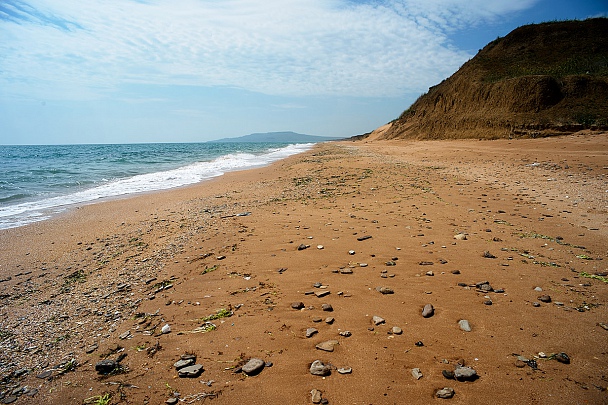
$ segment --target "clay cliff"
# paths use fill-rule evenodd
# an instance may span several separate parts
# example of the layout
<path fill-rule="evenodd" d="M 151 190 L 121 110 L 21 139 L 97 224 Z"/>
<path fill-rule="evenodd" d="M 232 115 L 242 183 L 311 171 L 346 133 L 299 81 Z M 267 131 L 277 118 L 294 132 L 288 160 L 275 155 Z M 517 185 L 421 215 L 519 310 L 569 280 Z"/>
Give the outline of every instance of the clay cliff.
<path fill-rule="evenodd" d="M 608 18 L 596 18 L 580 21 L 550 22 L 519 27 L 503 38 L 498 38 L 487 45 L 450 77 L 439 84 L 432 87 L 377 136 L 381 139 L 427 139 L 536 137 L 570 133 L 585 129 L 608 130 Z"/>

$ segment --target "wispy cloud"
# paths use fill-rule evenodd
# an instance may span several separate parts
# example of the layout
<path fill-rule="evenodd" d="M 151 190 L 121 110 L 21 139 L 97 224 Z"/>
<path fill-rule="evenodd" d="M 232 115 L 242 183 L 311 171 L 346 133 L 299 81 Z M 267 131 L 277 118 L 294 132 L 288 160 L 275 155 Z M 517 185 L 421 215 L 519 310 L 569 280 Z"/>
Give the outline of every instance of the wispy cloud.
<path fill-rule="evenodd" d="M 159 1 L 108 0 L 101 2 L 66 0 L 39 0 L 27 2 L 8 0 L 0 9 L 0 86 L 6 94 L 22 95 L 30 91 L 52 97 L 82 98 L 108 95 L 126 84 L 209 86 L 229 86 L 272 95 L 398 96 L 408 92 L 420 92 L 455 71 L 470 55 L 453 47 L 447 39 L 447 32 L 530 7 L 535 0 L 397 0 L 393 1 L 299 0 L 193 0 Z"/>

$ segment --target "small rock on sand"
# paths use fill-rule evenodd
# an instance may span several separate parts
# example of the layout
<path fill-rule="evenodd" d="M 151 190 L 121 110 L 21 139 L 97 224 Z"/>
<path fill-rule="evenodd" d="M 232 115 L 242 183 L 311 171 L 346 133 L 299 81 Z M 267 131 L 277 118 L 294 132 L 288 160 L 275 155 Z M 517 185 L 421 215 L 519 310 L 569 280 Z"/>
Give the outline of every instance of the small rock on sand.
<path fill-rule="evenodd" d="M 434 308 L 432 304 L 426 304 L 423 309 L 422 311 L 422 315 L 424 318 L 428 318 L 433 316 L 434 314 Z"/>
<path fill-rule="evenodd" d="M 315 334 L 319 332 L 318 331 L 316 328 L 308 328 L 306 331 L 306 338 L 310 338 L 311 337 Z"/>
<path fill-rule="evenodd" d="M 311 402 L 314 404 L 320 404 L 322 399 L 322 392 L 316 389 L 312 389 L 310 393 L 311 393 Z"/>
<path fill-rule="evenodd" d="M 445 399 L 449 399 L 453 397 L 455 393 L 454 389 L 453 389 L 449 387 L 445 387 L 441 389 L 440 389 L 435 392 L 435 396 L 439 398 Z"/>
<path fill-rule="evenodd" d="M 265 362 L 263 360 L 256 358 L 251 358 L 242 368 L 242 370 L 245 374 L 250 375 L 254 375 L 258 374 L 262 371 L 265 366 Z"/>
<path fill-rule="evenodd" d="M 329 352 L 333 352 L 334 350 L 334 346 L 339 344 L 340 343 L 336 340 L 327 340 L 329 341 L 322 342 L 318 344 L 315 346 L 317 349 Z"/>
<path fill-rule="evenodd" d="M 191 366 L 181 368 L 178 372 L 179 377 L 184 378 L 195 378 L 199 376 L 204 370 L 203 371 L 203 366 L 200 364 L 196 364 Z"/>
<path fill-rule="evenodd" d="M 401 328 L 397 326 L 394 326 L 391 330 L 392 334 L 399 335 L 401 335 L 403 332 Z"/>
<path fill-rule="evenodd" d="M 417 380 L 418 380 L 423 377 L 423 374 L 422 374 L 420 369 L 418 368 L 413 368 L 411 371 L 413 377 Z"/>
<path fill-rule="evenodd" d="M 385 321 L 382 317 L 378 316 L 373 316 L 372 321 L 374 324 L 375 325 L 379 325 L 385 323 Z"/>
<path fill-rule="evenodd" d="M 382 294 L 393 294 L 394 292 L 394 290 L 389 287 L 381 286 L 377 287 L 376 286 L 376 290 Z"/>
<path fill-rule="evenodd" d="M 295 302 L 291 304 L 291 308 L 298 310 L 304 308 L 304 303 L 302 302 Z"/>
<path fill-rule="evenodd" d="M 471 327 L 468 321 L 463 319 L 458 322 L 460 329 L 466 332 L 471 332 Z"/>
<path fill-rule="evenodd" d="M 312 375 L 323 376 L 327 376 L 331 374 L 331 366 L 327 365 L 323 363 L 319 360 L 315 360 L 311 365 L 309 370 Z"/>

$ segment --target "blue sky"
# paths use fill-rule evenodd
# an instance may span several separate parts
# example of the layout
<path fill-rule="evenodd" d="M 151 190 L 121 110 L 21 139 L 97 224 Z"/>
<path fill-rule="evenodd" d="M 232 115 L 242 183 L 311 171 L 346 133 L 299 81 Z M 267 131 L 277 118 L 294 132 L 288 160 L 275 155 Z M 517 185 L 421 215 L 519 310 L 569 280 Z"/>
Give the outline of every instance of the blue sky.
<path fill-rule="evenodd" d="M 133 142 L 195 142 L 259 132 L 290 131 L 323 136 L 349 136 L 368 132 L 394 119 L 431 86 L 448 77 L 490 41 L 522 25 L 546 21 L 608 16 L 608 0 L 265 0 L 112 0 L 96 1 L 66 0 L 1 0 L 0 5 L 0 144 L 122 143 Z"/>

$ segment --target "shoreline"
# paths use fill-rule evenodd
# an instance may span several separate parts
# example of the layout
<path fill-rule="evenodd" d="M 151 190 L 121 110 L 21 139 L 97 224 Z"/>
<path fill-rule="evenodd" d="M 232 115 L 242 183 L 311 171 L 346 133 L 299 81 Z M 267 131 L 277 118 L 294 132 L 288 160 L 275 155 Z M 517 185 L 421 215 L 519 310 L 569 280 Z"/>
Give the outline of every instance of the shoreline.
<path fill-rule="evenodd" d="M 606 357 L 602 347 L 608 333 L 600 324 L 608 324 L 608 283 L 588 276 L 606 273 L 608 234 L 606 190 L 608 135 L 598 135 L 507 141 L 338 142 L 322 144 L 264 167 L 229 173 L 195 185 L 83 206 L 49 220 L 0 231 L 0 285 L 5 292 L 2 298 L 0 333 L 3 338 L 2 376 L 12 373 L 0 391 L 26 386 L 38 391 L 31 397 L 22 393 L 16 403 L 82 403 L 84 399 L 109 393 L 114 403 L 164 403 L 176 390 L 184 400 L 206 399 L 218 403 L 312 403 L 310 391 L 316 389 L 332 403 L 429 403 L 441 387 L 452 387 L 456 392 L 450 403 L 486 402 L 491 391 L 493 403 L 528 403 L 601 402 L 607 400 Z M 184 353 L 195 353 L 205 370 L 199 378 L 179 378 L 172 365 Z M 465 382 L 446 379 L 441 373 L 463 362 L 477 371 L 478 380 Z M 95 373 L 95 364 L 102 359 L 115 359 L 125 353 L 123 372 L 104 377 Z M 233 372 L 251 357 L 273 364 L 253 377 Z M 205 317 L 222 309 L 233 312 L 232 316 L 214 320 L 215 331 L 193 333 Z M 336 366 L 326 378 L 310 375 L 309 365 L 316 360 Z M 570 364 L 534 356 L 568 353 Z M 538 369 L 518 363 L 514 353 L 536 361 Z M 419 314 L 427 303 L 434 305 L 435 315 L 426 319 Z M 334 340 L 332 353 L 314 348 L 317 344 Z M 464 333 L 457 324 L 468 319 L 473 331 Z M 385 324 L 372 324 L 373 315 L 384 317 Z M 423 378 L 412 378 L 411 369 L 420 368 Z M 352 368 L 352 374 L 338 374 L 337 368 Z M 169 334 L 159 332 L 165 323 L 172 327 Z M 378 293 L 379 286 L 391 289 L 393 294 Z M 303 309 L 293 310 L 291 304 L 302 301 Z M 321 304 L 331 304 L 333 311 L 323 311 Z M 63 373 L 73 358 L 77 366 Z M 467 234 L 467 240 L 453 239 L 459 233 Z M 475 286 L 486 280 L 493 288 Z M 51 377 L 35 377 L 50 370 Z M 551 303 L 539 299 L 550 294 Z"/>

